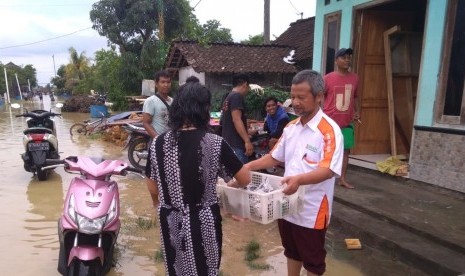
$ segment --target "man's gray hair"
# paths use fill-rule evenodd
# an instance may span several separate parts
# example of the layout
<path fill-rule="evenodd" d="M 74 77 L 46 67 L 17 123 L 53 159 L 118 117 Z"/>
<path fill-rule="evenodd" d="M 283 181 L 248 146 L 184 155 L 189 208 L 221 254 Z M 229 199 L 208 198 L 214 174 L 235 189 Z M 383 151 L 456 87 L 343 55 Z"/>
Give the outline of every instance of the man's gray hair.
<path fill-rule="evenodd" d="M 316 71 L 308 69 L 307 70 L 303 70 L 299 72 L 293 77 L 292 82 L 293 85 L 302 83 L 303 82 L 307 82 L 309 85 L 311 89 L 311 93 L 315 96 L 316 96 L 321 93 L 324 93 L 325 87 L 324 81 L 320 73 Z"/>

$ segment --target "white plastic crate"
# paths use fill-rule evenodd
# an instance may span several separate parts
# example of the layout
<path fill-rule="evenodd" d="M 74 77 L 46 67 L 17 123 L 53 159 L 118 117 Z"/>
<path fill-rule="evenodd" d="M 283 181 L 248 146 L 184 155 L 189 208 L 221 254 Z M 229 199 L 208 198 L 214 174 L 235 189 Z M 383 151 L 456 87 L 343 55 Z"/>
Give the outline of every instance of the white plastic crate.
<path fill-rule="evenodd" d="M 252 172 L 252 180 L 249 186 L 253 189 L 266 182 L 275 189 L 269 193 L 257 192 L 240 188 L 235 188 L 229 187 L 221 180 L 218 181 L 218 194 L 220 198 L 220 204 L 226 212 L 241 217 L 246 218 L 259 223 L 266 224 L 290 214 L 295 214 L 301 209 L 302 205 L 300 190 L 292 195 L 287 196 L 282 193 L 281 181 L 282 177 L 266 174 L 256 172 Z"/>

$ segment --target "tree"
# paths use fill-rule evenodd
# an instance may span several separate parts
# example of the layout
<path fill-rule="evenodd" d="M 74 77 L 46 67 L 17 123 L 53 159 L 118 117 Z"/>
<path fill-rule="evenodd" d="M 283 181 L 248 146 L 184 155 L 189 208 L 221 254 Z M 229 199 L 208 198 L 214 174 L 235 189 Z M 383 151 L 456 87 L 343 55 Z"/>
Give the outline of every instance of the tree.
<path fill-rule="evenodd" d="M 195 26 L 196 30 L 192 39 L 206 44 L 211 43 L 234 42 L 231 34 L 230 29 L 221 27 L 221 23 L 217 20 L 209 20 L 201 26 Z"/>
<path fill-rule="evenodd" d="M 29 85 L 30 82 L 30 84 L 31 87 L 35 87 L 37 86 L 36 69 L 30 64 L 29 64 L 25 66 L 18 72 L 18 78 L 22 84 L 27 85 L 25 84 Z M 29 79 L 29 83 L 28 82 Z"/>
<path fill-rule="evenodd" d="M 122 61 L 121 57 L 118 54 L 113 47 L 112 49 L 108 50 L 100 50 L 95 53 L 95 64 L 92 77 L 94 78 L 94 88 L 95 90 L 107 93 L 111 93 L 114 91 L 121 91 L 121 83 L 120 68 Z"/>
<path fill-rule="evenodd" d="M 210 20 L 205 25 L 200 25 L 187 0 L 133 0 L 129 1 L 117 0 L 102 0 L 93 4 L 90 16 L 94 29 L 107 38 L 110 45 L 118 46 L 122 66 L 119 67 L 119 81 L 125 94 L 131 94 L 140 93 L 142 79 L 153 79 L 154 72 L 163 68 L 170 42 L 174 39 L 181 39 L 198 40 L 205 43 L 214 42 L 232 42 L 232 37 L 229 29 L 222 28 L 218 20 Z"/>
<path fill-rule="evenodd" d="M 66 75 L 65 76 L 66 67 L 65 65 L 61 65 L 58 69 L 57 74 L 57 76 L 52 78 L 50 82 L 55 86 L 58 92 L 63 92 L 65 91 Z"/>
<path fill-rule="evenodd" d="M 264 36 L 262 32 L 261 34 L 255 35 L 254 36 L 250 35 L 249 35 L 248 39 L 242 41 L 240 42 L 244 44 L 257 45 L 263 45 L 264 43 Z"/>
<path fill-rule="evenodd" d="M 5 81 L 4 68 L 6 68 L 8 82 L 8 86 L 10 93 L 12 97 L 15 95 L 19 95 L 19 92 L 15 74 L 18 76 L 18 80 L 19 84 L 22 88 L 21 90 L 25 90 L 24 87 L 29 87 L 28 80 L 32 87 L 38 86 L 37 85 L 36 69 L 33 66 L 29 64 L 25 66 L 18 66 L 11 63 L 4 65 L 0 63 L 0 93 L 6 92 L 6 86 Z"/>
<path fill-rule="evenodd" d="M 66 65 L 65 72 L 65 77 L 66 79 L 65 84 L 65 88 L 73 92 L 81 92 L 79 93 L 88 92 L 79 88 L 79 91 L 75 91 L 75 89 L 78 85 L 81 80 L 83 80 L 90 71 L 90 62 L 89 58 L 85 54 L 85 52 L 81 52 L 79 55 L 76 50 L 72 47 L 69 48 L 70 59 L 70 63 Z"/>
<path fill-rule="evenodd" d="M 140 91 L 140 86 L 142 78 L 153 78 L 154 72 L 163 68 L 163 63 L 159 61 L 164 59 L 168 48 L 163 41 L 159 41 L 159 8 L 163 7 L 163 18 L 164 26 L 163 30 L 165 39 L 168 41 L 176 37 L 180 37 L 184 33 L 191 33 L 191 25 L 192 15 L 191 9 L 187 0 L 135 0 L 131 1 L 109 0 L 103 0 L 94 4 L 90 13 L 90 18 L 93 24 L 93 28 L 98 31 L 100 35 L 107 37 L 110 44 L 117 45 L 124 61 L 125 66 L 121 67 L 123 79 L 122 78 L 123 86 L 127 91 Z"/>
<path fill-rule="evenodd" d="M 164 34 L 167 41 L 179 36 L 183 33 L 185 27 L 191 19 L 191 9 L 187 0 L 135 0 L 131 1 L 109 0 L 103 0 L 94 4 L 90 13 L 90 18 L 93 24 L 93 28 L 98 31 L 100 35 L 107 37 L 110 43 L 118 45 L 121 53 L 129 51 L 139 54 L 147 43 L 154 40 L 158 40 L 159 24 L 159 7 L 163 6 L 164 28 Z M 164 1 L 162 6 L 159 1 Z"/>

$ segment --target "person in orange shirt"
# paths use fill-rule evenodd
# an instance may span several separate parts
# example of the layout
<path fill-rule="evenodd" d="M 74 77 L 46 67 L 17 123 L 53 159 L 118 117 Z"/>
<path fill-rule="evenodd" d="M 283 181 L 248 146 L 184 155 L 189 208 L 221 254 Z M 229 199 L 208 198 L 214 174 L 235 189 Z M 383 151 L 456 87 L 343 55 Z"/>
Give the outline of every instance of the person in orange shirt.
<path fill-rule="evenodd" d="M 343 156 L 343 138 L 339 127 L 330 117 L 324 114 L 320 106 L 323 100 L 324 86 L 323 78 L 318 72 L 311 70 L 303 70 L 295 75 L 292 81 L 291 92 L 292 105 L 295 112 L 299 117 L 292 121 L 285 127 L 282 135 L 271 152 L 260 159 L 248 163 L 243 166 L 250 170 L 257 170 L 276 166 L 283 161 L 285 165 L 285 170 L 282 182 L 284 186 L 283 193 L 288 195 L 298 192 L 302 194 L 303 204 L 302 210 L 296 214 L 287 216 L 278 220 L 279 231 L 284 249 L 284 254 L 287 258 L 287 268 L 289 276 L 299 276 L 302 266 L 307 270 L 307 275 L 322 275 L 326 269 L 325 233 L 330 220 L 334 191 L 335 177 L 340 176 Z"/>

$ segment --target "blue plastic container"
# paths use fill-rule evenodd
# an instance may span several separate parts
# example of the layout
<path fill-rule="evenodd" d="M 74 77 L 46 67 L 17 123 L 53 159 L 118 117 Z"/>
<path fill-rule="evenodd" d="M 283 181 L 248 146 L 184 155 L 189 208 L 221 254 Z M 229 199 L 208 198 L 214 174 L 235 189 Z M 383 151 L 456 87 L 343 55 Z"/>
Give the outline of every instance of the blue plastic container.
<path fill-rule="evenodd" d="M 94 118 L 108 117 L 109 115 L 108 111 L 108 107 L 104 105 L 91 105 L 90 108 L 91 117 Z"/>

